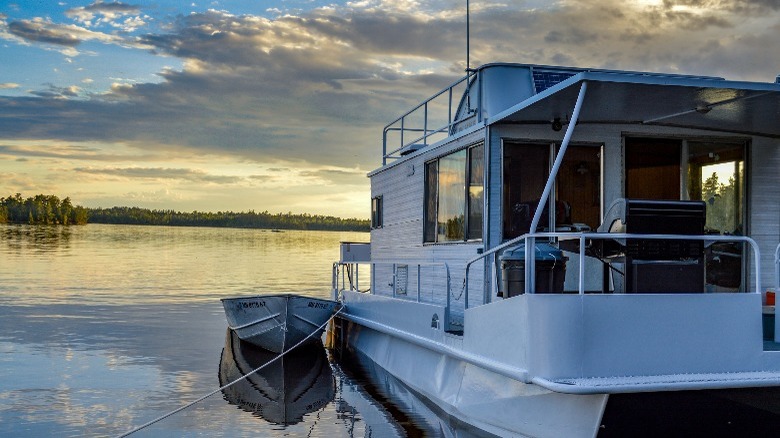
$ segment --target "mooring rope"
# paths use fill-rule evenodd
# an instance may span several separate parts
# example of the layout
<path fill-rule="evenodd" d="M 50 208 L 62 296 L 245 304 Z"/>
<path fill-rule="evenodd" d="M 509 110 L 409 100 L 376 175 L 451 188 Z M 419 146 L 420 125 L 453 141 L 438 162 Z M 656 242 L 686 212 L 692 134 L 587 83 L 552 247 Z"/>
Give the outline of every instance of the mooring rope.
<path fill-rule="evenodd" d="M 339 306 L 336 312 L 326 321 L 311 333 L 292 347 L 286 350 L 262 365 L 232 382 L 228 383 L 213 391 L 189 403 L 129 431 L 117 436 L 117 438 L 123 438 L 128 436 L 180 412 L 237 383 L 247 378 L 251 375 L 261 370 L 282 357 L 302 344 L 323 328 L 336 316 L 342 311 L 343 306 Z"/>

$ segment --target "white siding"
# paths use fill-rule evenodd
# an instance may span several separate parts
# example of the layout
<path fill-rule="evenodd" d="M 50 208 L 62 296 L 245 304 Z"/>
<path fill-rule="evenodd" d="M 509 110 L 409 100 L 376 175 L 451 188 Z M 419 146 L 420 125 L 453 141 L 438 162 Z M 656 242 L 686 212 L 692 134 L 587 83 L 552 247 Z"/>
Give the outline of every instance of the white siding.
<path fill-rule="evenodd" d="M 477 250 L 483 247 L 482 242 L 431 244 L 423 244 L 424 218 L 425 162 L 482 141 L 484 131 L 478 131 L 450 143 L 413 155 L 376 172 L 371 175 L 372 197 L 383 196 L 383 227 L 371 231 L 372 250 L 372 262 L 377 264 L 374 279 L 375 294 L 392 295 L 393 291 L 392 263 L 408 264 L 409 293 L 406 299 L 416 299 L 417 263 L 447 263 L 450 271 L 452 314 L 455 318 L 462 321 L 464 307 L 462 294 L 465 263 L 478 254 Z M 421 269 L 421 301 L 445 304 L 447 299 L 445 291 L 447 278 L 443 266 L 433 267 L 428 266 Z M 482 265 L 476 264 L 470 271 L 469 305 L 481 304 L 483 294 L 482 281 Z"/>
<path fill-rule="evenodd" d="M 778 140 L 761 138 L 755 138 L 752 142 L 749 161 L 749 174 L 750 186 L 749 191 L 750 213 L 749 233 L 757 242 L 760 248 L 762 256 L 761 267 L 762 277 L 761 281 L 764 289 L 776 285 L 774 262 L 774 252 L 780 238 L 780 148 Z M 755 287 L 755 283 L 751 282 L 751 287 Z"/>

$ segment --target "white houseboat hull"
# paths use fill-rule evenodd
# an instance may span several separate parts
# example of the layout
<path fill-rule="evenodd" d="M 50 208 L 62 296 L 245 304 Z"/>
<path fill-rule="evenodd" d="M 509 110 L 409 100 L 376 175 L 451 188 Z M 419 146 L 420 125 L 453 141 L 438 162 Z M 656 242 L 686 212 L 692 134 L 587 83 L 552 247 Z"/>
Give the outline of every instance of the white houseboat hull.
<path fill-rule="evenodd" d="M 555 392 L 525 381 L 525 370 L 492 360 L 464 347 L 465 340 L 429 326 L 432 315 L 443 310 L 430 305 L 407 302 L 391 302 L 381 297 L 345 292 L 344 299 L 348 310 L 340 316 L 344 322 L 341 334 L 344 347 L 360 352 L 419 394 L 431 401 L 448 414 L 485 431 L 501 436 L 542 436 L 591 437 L 597 432 L 607 399 L 607 394 L 574 395 Z M 380 318 L 375 311 L 380 311 L 389 318 Z M 403 319 L 411 324 L 397 325 Z M 496 330 L 496 336 L 500 336 L 500 330 Z"/>

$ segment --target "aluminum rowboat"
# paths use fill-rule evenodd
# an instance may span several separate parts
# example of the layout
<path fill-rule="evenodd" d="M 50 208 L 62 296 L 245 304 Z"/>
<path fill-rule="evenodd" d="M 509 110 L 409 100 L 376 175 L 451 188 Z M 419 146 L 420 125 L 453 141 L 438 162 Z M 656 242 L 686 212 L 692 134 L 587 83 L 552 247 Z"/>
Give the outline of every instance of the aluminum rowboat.
<path fill-rule="evenodd" d="M 229 328 L 235 332 L 244 341 L 275 353 L 280 353 L 295 346 L 313 332 L 318 331 L 307 341 L 318 341 L 324 329 L 319 329 L 332 315 L 339 304 L 333 301 L 290 294 L 281 294 L 247 297 L 227 298 L 221 300 L 225 311 Z"/>

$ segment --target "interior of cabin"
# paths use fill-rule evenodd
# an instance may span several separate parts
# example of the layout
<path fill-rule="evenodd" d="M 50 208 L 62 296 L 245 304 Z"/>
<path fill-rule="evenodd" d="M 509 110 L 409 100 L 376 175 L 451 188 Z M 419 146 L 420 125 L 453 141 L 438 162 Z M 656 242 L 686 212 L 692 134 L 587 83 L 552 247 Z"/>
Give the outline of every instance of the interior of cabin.
<path fill-rule="evenodd" d="M 744 235 L 746 225 L 745 162 L 747 142 L 738 140 L 637 137 L 625 137 L 623 192 L 627 199 L 667 201 L 702 201 L 706 211 L 703 233 L 715 235 Z M 607 208 L 603 199 L 602 144 L 570 144 L 559 171 L 551 197 L 554 203 L 545 205 L 537 231 L 594 231 L 599 228 Z M 560 146 L 554 143 L 505 141 L 503 145 L 503 240 L 507 241 L 528 232 L 548 175 Z M 746 273 L 744 244 L 728 242 L 705 244 L 701 256 L 702 261 L 694 274 L 706 277 L 702 282 L 693 282 L 696 292 L 726 292 L 744 289 Z M 620 280 L 610 285 L 634 292 Z"/>

